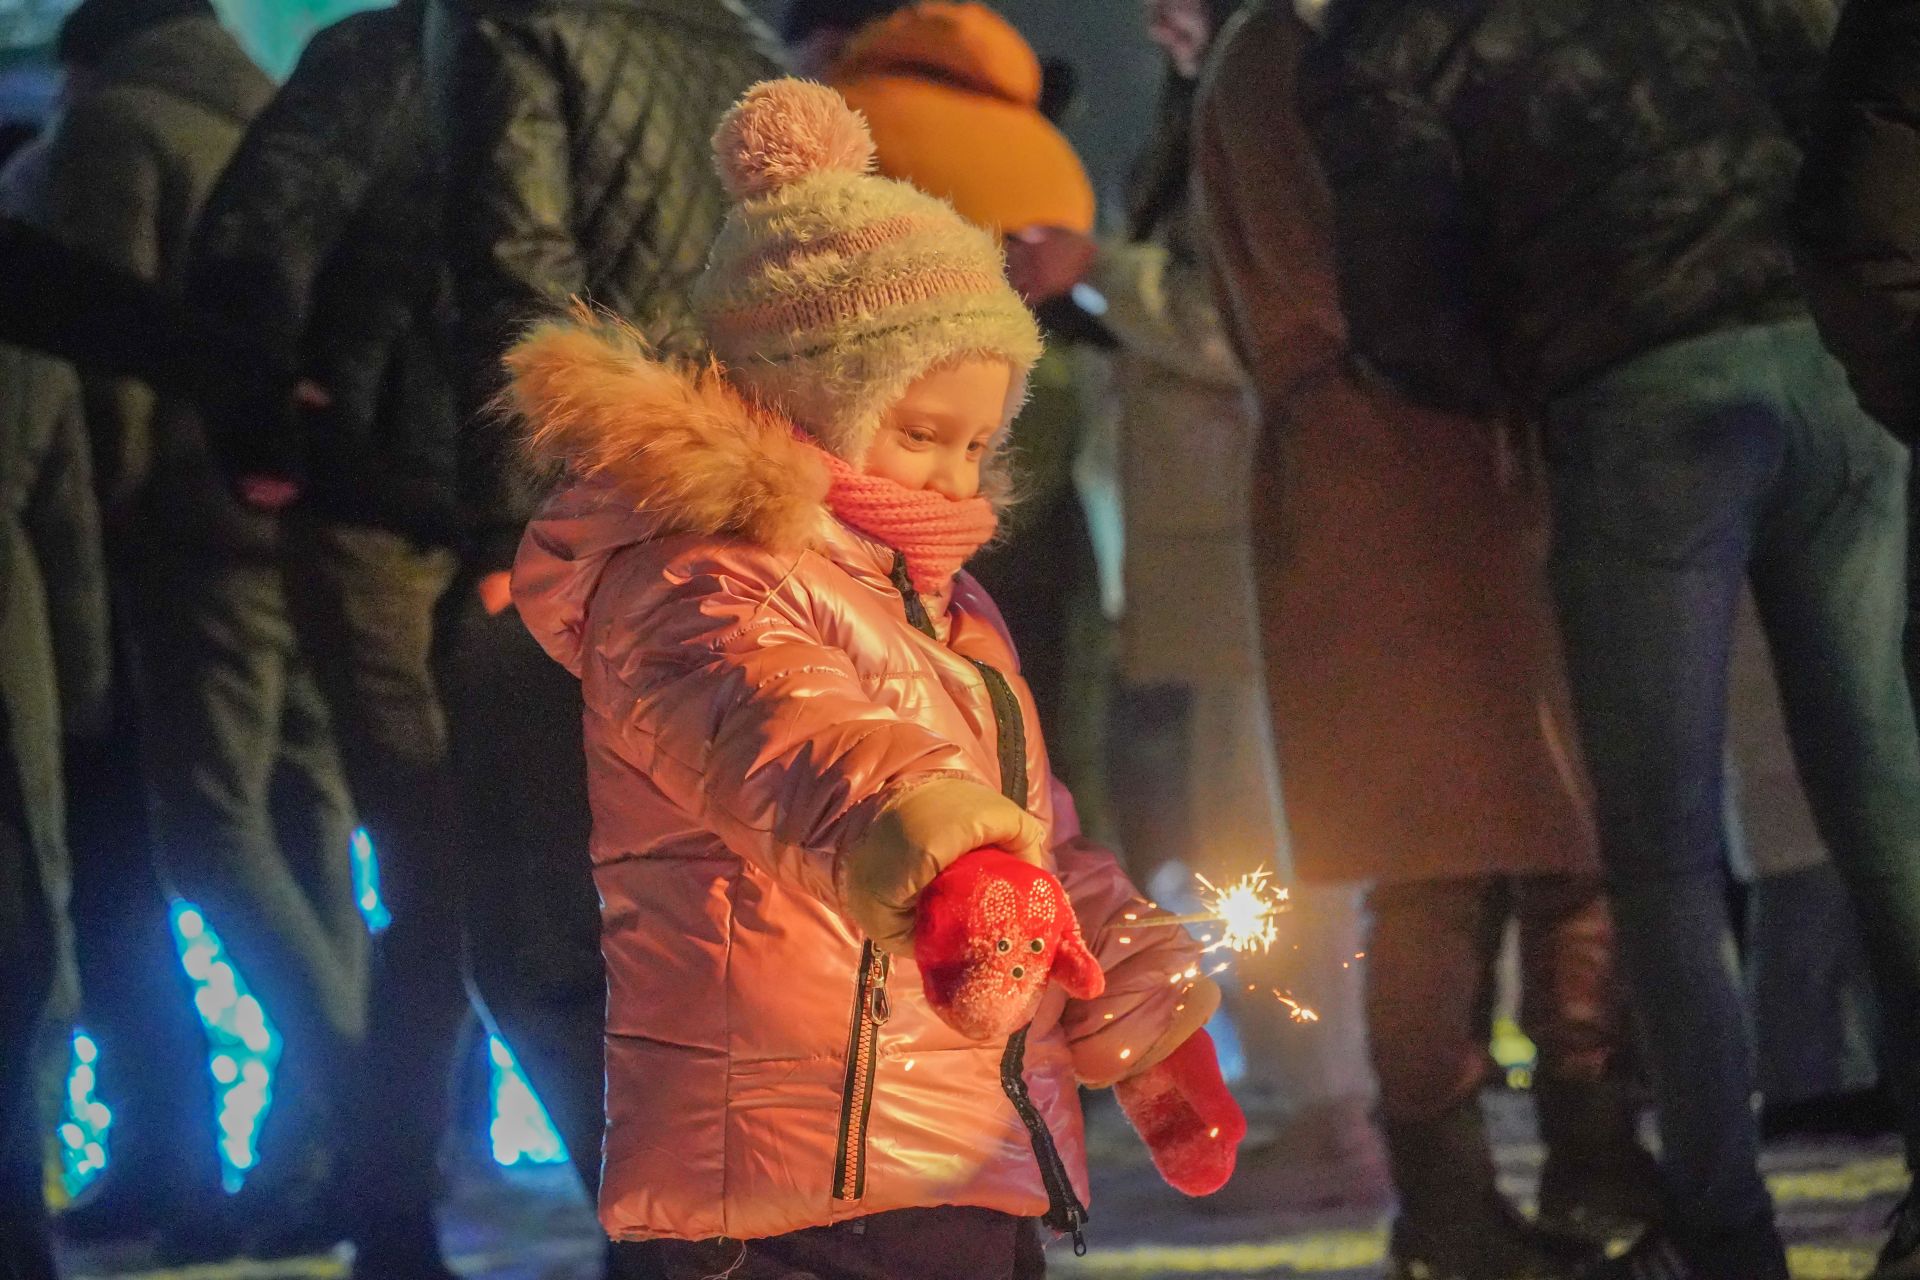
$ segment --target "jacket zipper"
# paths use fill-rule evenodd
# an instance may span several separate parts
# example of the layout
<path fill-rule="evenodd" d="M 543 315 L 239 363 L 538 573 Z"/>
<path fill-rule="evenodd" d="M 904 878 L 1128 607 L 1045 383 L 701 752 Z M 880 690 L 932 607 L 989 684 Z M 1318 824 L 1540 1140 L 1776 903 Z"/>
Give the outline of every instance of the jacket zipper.
<path fill-rule="evenodd" d="M 1025 1126 L 1050 1203 L 1043 1221 L 1051 1230 L 1072 1236 L 1075 1256 L 1084 1256 L 1087 1249 L 1083 1228 L 1090 1216 L 1076 1193 L 1046 1121 L 1032 1100 L 1023 1074 L 1027 1029 L 1023 1027 L 1009 1038 L 1001 1063 L 1001 1087 Z M 1004 674 L 984 661 L 969 659 L 984 681 L 995 723 L 997 752 L 1003 795 L 1024 808 L 1028 783 L 1025 749 L 1025 730 L 1018 700 Z M 937 638 L 928 612 L 911 583 L 904 554 L 897 554 L 891 577 L 902 598 L 908 622 L 929 637 Z"/>
<path fill-rule="evenodd" d="M 892 959 L 868 940 L 863 946 L 849 1040 L 834 1177 L 834 1199 L 854 1202 L 864 1197 L 866 1146 L 877 1060 L 877 1030 L 890 1019 L 890 1005 L 886 989 Z"/>

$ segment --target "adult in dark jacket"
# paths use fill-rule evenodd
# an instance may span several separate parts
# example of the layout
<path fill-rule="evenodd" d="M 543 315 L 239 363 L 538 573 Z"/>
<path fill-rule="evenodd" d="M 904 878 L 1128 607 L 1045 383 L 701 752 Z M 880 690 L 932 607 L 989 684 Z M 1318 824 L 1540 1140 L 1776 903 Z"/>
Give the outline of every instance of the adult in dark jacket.
<path fill-rule="evenodd" d="M 161 864 L 173 890 L 201 907 L 283 1033 L 286 1079 L 324 1080 L 333 1046 L 362 1032 L 365 933 L 352 892 L 348 847 L 352 821 L 322 702 L 296 652 L 282 594 L 273 517 L 244 509 L 230 494 L 208 449 L 203 421 L 193 407 L 122 380 L 89 378 L 86 415 L 106 521 L 108 553 L 136 649 L 144 764 Z M 69 101 L 50 137 L 45 208 L 50 230 L 116 267 L 178 294 L 190 235 L 204 198 L 272 88 L 202 0 L 85 0 L 64 25 L 58 53 L 69 74 Z M 261 1227 L 274 1215 L 249 1215 Z M 306 1090 L 282 1089 L 283 1101 Z"/>
<path fill-rule="evenodd" d="M 769 35 L 731 0 L 430 0 L 427 71 L 448 163 L 444 235 L 453 280 L 465 400 L 477 407 L 498 388 L 500 354 L 521 326 L 581 299 L 629 319 L 665 350 L 691 350 L 689 292 L 725 210 L 725 198 L 706 156 L 719 117 L 749 85 L 776 72 Z M 459 454 L 460 490 L 469 537 L 463 570 L 445 604 L 438 661 L 450 722 L 465 858 L 463 873 L 474 982 L 536 1074 L 557 1080 L 599 1080 L 605 993 L 597 906 L 586 850 L 589 831 L 579 685 L 528 636 L 507 600 L 507 573 L 544 479 L 521 471 L 509 424 L 477 411 L 464 418 Z M 599 1160 L 596 1114 L 578 1108 L 563 1132 L 583 1165 Z M 576 1089 L 548 1090 L 564 1109 Z"/>
<path fill-rule="evenodd" d="M 294 394 L 232 405 L 216 433 L 244 491 L 266 496 L 259 482 L 271 476 L 299 499 L 281 518 L 286 591 L 296 633 L 328 703 L 356 808 L 376 848 L 391 923 L 374 944 L 366 1039 L 356 1074 L 343 1072 L 334 1114 L 345 1146 L 331 1193 L 339 1227 L 356 1242 L 356 1277 L 446 1277 L 433 1222 L 437 1152 L 445 1127 L 451 1064 L 468 1005 L 458 949 L 459 901 L 446 721 L 430 662 L 435 610 L 454 574 L 453 390 L 442 338 L 448 293 L 435 230 L 440 205 L 420 54 L 425 0 L 404 0 L 397 7 L 354 15 L 314 36 L 287 82 L 258 116 L 210 196 L 194 237 L 189 296 L 225 321 L 254 333 L 301 380 Z M 589 1089 L 589 1113 L 597 1117 L 597 1089 Z"/>
<path fill-rule="evenodd" d="M 1593 0 L 1413 0 L 1388 7 L 1341 0 L 1311 61 L 1301 97 L 1336 197 L 1340 279 L 1356 352 L 1407 396 L 1440 407 L 1542 414 L 1555 529 L 1550 568 L 1589 765 L 1623 962 L 1644 1021 L 1666 1155 L 1669 1223 L 1608 1274 L 1774 1280 L 1788 1274 L 1756 1156 L 1751 1029 L 1734 966 L 1726 901 L 1722 773 L 1730 635 L 1740 590 L 1750 580 L 1771 644 L 1797 758 L 1822 834 L 1854 892 L 1881 996 L 1891 1086 L 1902 1101 L 1910 1153 L 1920 1160 L 1920 747 L 1902 661 L 1905 456 L 1860 407 L 1804 312 L 1783 223 L 1798 167 L 1796 116 L 1819 52 L 1822 5 L 1779 0 L 1655 0 L 1630 6 Z M 1882 1276 L 1920 1275 L 1910 1208 L 1883 1259 Z"/>
<path fill-rule="evenodd" d="M 7 976 L 0 984 L 0 1240 L 6 1241 L 0 1271 L 11 1280 L 50 1280 L 55 1275 L 44 1206 L 38 1040 L 56 987 L 73 988 L 66 906 L 69 884 L 61 762 L 63 732 L 94 732 L 105 713 L 109 668 L 105 577 L 78 382 L 70 366 L 13 346 L 0 346 L 0 649 L 8 658 L 0 667 L 0 966 Z"/>
<path fill-rule="evenodd" d="M 1824 340 L 1844 366 L 1864 407 L 1907 445 L 1920 438 L 1920 4 L 1910 0 L 1848 0 L 1830 50 L 1822 100 L 1801 181 L 1798 207 L 1802 277 Z M 1920 670 L 1920 631 L 1914 624 L 1915 601 L 1920 601 L 1920 539 L 1910 518 L 1907 659 L 1910 684 Z"/>

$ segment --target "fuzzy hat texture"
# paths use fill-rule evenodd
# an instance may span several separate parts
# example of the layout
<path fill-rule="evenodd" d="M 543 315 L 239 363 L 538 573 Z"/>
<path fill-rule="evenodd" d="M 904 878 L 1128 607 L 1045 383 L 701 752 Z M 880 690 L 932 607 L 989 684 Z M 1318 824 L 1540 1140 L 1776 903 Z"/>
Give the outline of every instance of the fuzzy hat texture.
<path fill-rule="evenodd" d="M 1025 377 L 1042 351 L 1036 321 L 1006 281 L 999 243 L 946 204 L 905 183 L 873 176 L 874 144 L 863 119 L 828 87 L 790 79 L 756 85 L 724 118 L 713 140 L 717 168 L 734 201 L 692 297 L 702 330 L 732 382 L 751 397 L 784 414 L 842 460 L 859 466 L 884 415 L 916 378 L 945 362 L 971 355 L 1004 357 L 1016 371 L 1007 420 L 1024 397 Z"/>

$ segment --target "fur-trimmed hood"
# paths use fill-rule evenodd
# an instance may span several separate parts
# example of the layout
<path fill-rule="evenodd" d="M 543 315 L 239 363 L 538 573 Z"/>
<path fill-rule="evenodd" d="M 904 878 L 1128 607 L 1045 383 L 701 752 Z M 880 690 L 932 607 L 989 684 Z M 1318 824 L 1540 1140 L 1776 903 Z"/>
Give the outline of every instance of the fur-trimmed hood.
<path fill-rule="evenodd" d="M 559 470 L 605 495 L 625 500 L 639 536 L 690 534 L 739 538 L 780 552 L 818 544 L 829 483 L 828 468 L 815 447 L 797 436 L 784 417 L 749 404 L 726 380 L 717 365 L 697 366 L 659 359 L 635 330 L 616 319 L 580 312 L 571 321 L 540 325 L 507 354 L 509 404 L 527 426 L 525 449 L 537 468 Z"/>

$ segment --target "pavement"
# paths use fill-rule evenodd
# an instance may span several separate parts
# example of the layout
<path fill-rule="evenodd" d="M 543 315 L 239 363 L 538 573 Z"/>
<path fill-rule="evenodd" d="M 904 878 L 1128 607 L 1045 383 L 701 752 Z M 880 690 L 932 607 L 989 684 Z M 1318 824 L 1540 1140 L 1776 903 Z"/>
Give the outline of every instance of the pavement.
<path fill-rule="evenodd" d="M 1270 1212 L 1235 1215 L 1206 1211 L 1165 1188 L 1114 1110 L 1096 1108 L 1089 1124 L 1096 1169 L 1088 1254 L 1077 1260 L 1063 1243 L 1049 1250 L 1049 1275 L 1060 1280 L 1285 1280 L 1296 1277 L 1369 1280 L 1381 1273 L 1385 1221 L 1375 1214 L 1284 1217 Z M 452 1264 L 463 1276 L 483 1280 L 599 1280 L 600 1239 L 577 1184 L 565 1169 L 497 1170 L 479 1163 L 456 1172 L 442 1227 Z M 1906 1187 L 1906 1173 L 1895 1141 L 1825 1138 L 1785 1140 L 1770 1147 L 1766 1162 L 1797 1280 L 1851 1280 L 1868 1275 L 1884 1234 L 1884 1220 Z M 348 1251 L 277 1263 L 246 1261 L 176 1269 L 143 1267 L 140 1249 L 72 1251 L 66 1257 L 68 1280 L 333 1280 L 351 1271 Z M 1516 1201 L 1528 1201 L 1541 1159 L 1523 1093 L 1500 1093 L 1487 1098 L 1503 1184 Z"/>

